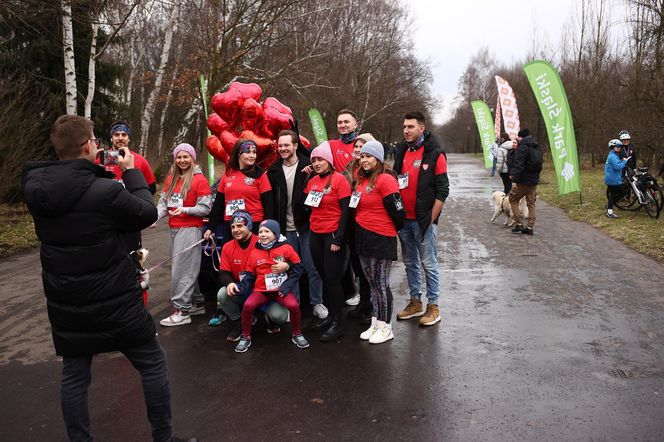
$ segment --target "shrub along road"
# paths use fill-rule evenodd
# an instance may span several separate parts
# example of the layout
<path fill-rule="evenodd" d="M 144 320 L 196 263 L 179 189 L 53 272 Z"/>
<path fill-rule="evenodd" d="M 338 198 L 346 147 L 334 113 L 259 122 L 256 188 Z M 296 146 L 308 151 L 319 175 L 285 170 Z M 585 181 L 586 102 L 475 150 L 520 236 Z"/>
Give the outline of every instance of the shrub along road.
<path fill-rule="evenodd" d="M 207 327 L 209 315 L 194 317 L 191 326 L 159 328 L 160 340 L 168 352 L 176 433 L 197 436 L 203 441 L 276 439 L 369 440 L 655 440 L 664 435 L 664 289 L 664 265 L 637 253 L 586 224 L 572 221 L 561 210 L 539 201 L 534 236 L 513 235 L 498 221 L 491 225 L 491 191 L 501 188 L 473 158 L 450 154 L 451 193 L 439 227 L 439 254 L 442 276 L 442 322 L 424 330 L 411 321 L 394 323 L 395 340 L 375 347 L 359 340 L 360 325 L 349 319 L 347 335 L 337 343 L 322 344 L 310 327 L 311 315 L 305 315 L 302 329 L 313 345 L 305 351 L 291 345 L 287 326 L 278 335 L 269 335 L 258 325 L 251 350 L 239 356 L 225 340 L 227 327 Z M 0 259 L 0 377 L 4 380 L 0 395 L 0 413 L 7 441 L 66 440 L 59 408 L 59 377 L 61 364 L 53 352 L 41 283 L 37 251 Z M 121 355 L 109 354 L 95 359 L 90 399 L 93 429 L 99 441 L 149 440 L 149 432 L 137 373 Z M 166 265 L 153 273 L 150 310 L 157 320 L 168 313 L 169 269 Z M 168 256 L 168 234 L 165 225 L 144 233 L 146 246 L 151 250 L 150 265 Z M 402 263 L 393 266 L 392 279 L 396 310 L 404 307 L 408 296 Z"/>

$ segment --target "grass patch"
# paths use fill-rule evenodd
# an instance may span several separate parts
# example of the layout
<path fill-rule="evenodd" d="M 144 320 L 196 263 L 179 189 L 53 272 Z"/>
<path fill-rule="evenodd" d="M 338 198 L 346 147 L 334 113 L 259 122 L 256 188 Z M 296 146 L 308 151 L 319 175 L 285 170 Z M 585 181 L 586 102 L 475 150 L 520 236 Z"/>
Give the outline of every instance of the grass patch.
<path fill-rule="evenodd" d="M 39 243 L 35 233 L 33 220 L 27 209 L 24 205 L 11 206 L 4 204 L 0 204 L 0 257 L 5 257 L 30 248 L 37 246 Z"/>
<path fill-rule="evenodd" d="M 563 209 L 574 220 L 587 223 L 629 246 L 638 252 L 654 258 L 660 262 L 664 262 L 664 211 L 657 220 L 649 217 L 643 209 L 633 212 L 614 209 L 621 217 L 617 219 L 607 219 L 605 210 L 606 200 L 603 167 L 591 168 L 586 164 L 581 165 L 581 178 L 580 183 L 582 204 L 580 204 L 579 193 L 574 193 L 563 195 L 558 195 L 556 177 L 552 162 L 545 160 L 540 183 L 538 187 L 538 194 L 542 199 Z"/>

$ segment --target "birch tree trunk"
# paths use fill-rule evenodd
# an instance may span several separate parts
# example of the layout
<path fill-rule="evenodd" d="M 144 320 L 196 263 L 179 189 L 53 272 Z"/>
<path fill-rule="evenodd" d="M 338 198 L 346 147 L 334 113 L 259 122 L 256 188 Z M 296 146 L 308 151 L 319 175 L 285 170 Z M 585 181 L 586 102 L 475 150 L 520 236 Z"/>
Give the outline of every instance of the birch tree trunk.
<path fill-rule="evenodd" d="M 174 2 L 169 23 L 167 27 L 159 67 L 156 72 L 155 85 L 148 98 L 141 120 L 141 133 L 140 148 L 147 153 L 147 144 L 152 118 L 156 104 L 156 100 L 160 93 L 164 72 L 169 58 L 172 39 L 180 8 L 180 0 Z"/>
<path fill-rule="evenodd" d="M 95 93 L 96 73 L 96 56 L 97 58 L 96 50 L 99 25 L 95 20 L 91 25 L 92 40 L 91 41 L 88 69 L 88 88 L 85 102 L 84 115 L 87 118 L 91 118 L 91 108 Z"/>
<path fill-rule="evenodd" d="M 173 146 L 176 146 L 184 141 L 193 122 L 194 118 L 200 110 L 202 105 L 199 99 L 197 97 L 192 103 L 192 105 L 183 119 L 182 125 L 174 137 L 173 142 Z"/>
<path fill-rule="evenodd" d="M 70 115 L 77 115 L 77 96 L 76 77 L 74 53 L 73 38 L 72 16 L 71 7 L 72 0 L 61 0 L 63 35 L 63 51 L 65 82 L 65 95 L 66 113 Z"/>
<path fill-rule="evenodd" d="M 173 86 L 177 77 L 179 71 L 177 63 L 173 70 L 169 86 L 168 88 L 166 101 L 162 110 L 160 121 L 159 130 L 159 136 L 157 145 L 158 153 L 158 158 L 162 158 L 162 145 L 163 141 L 164 125 L 168 112 L 170 105 L 173 92 Z M 182 42 L 179 43 L 176 53 L 176 57 L 182 53 Z"/>

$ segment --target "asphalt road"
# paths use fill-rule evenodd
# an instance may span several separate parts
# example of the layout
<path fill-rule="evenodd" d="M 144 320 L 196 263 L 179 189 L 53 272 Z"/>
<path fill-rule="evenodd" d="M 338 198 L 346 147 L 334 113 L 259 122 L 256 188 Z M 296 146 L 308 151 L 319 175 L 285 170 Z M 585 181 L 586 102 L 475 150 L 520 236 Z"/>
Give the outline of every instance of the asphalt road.
<path fill-rule="evenodd" d="M 492 214 L 491 191 L 503 188 L 499 179 L 490 179 L 478 161 L 459 155 L 449 155 L 451 190 L 439 227 L 438 253 L 442 279 L 442 322 L 425 330 L 412 321 L 394 323 L 395 340 L 376 347 L 358 339 L 363 327 L 349 319 L 346 336 L 337 343 L 321 344 L 310 326 L 311 314 L 304 315 L 303 330 L 313 345 L 304 351 L 291 344 L 288 329 L 275 336 L 256 329 L 249 352 L 237 355 L 225 340 L 227 329 L 206 326 L 209 315 L 194 317 L 190 326 L 167 328 L 157 326 L 162 344 L 168 352 L 176 435 L 198 437 L 203 441 L 242 440 L 464 440 L 582 440 L 587 441 L 664 440 L 664 265 L 637 253 L 583 223 L 573 222 L 560 210 L 539 201 L 535 236 L 513 235 L 499 221 L 488 223 Z M 66 441 L 59 406 L 60 360 L 54 355 L 41 284 L 38 250 L 0 260 L 0 439 L 10 441 Z M 98 441 L 135 441 L 150 440 L 138 374 L 120 354 L 107 354 L 95 358 L 90 400 L 93 429 Z M 153 273 L 149 308 L 157 321 L 168 314 L 169 270 L 167 265 Z M 168 256 L 168 233 L 163 226 L 144 233 L 144 243 L 151 251 L 151 265 Z M 397 311 L 407 303 L 407 287 L 402 263 L 396 262 L 391 277 Z"/>

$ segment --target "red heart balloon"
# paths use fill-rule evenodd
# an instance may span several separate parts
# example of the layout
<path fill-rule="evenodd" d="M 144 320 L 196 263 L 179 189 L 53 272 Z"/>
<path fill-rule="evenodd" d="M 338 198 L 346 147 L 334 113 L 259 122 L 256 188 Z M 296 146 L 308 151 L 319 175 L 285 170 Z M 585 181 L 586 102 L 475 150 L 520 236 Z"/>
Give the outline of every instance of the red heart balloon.
<path fill-rule="evenodd" d="M 211 155 L 216 159 L 225 163 L 228 161 L 228 154 L 224 149 L 218 137 L 214 135 L 210 135 L 206 140 L 206 146 Z"/>
<path fill-rule="evenodd" d="M 240 122 L 243 129 L 247 129 L 252 130 L 256 127 L 262 116 L 263 111 L 259 103 L 255 100 L 249 97 L 244 103 L 241 109 L 240 114 Z"/>
<path fill-rule="evenodd" d="M 219 137 L 222 131 L 227 130 L 229 127 L 226 121 L 225 121 L 216 113 L 211 113 L 207 120 L 207 126 L 210 131 L 215 135 Z"/>

